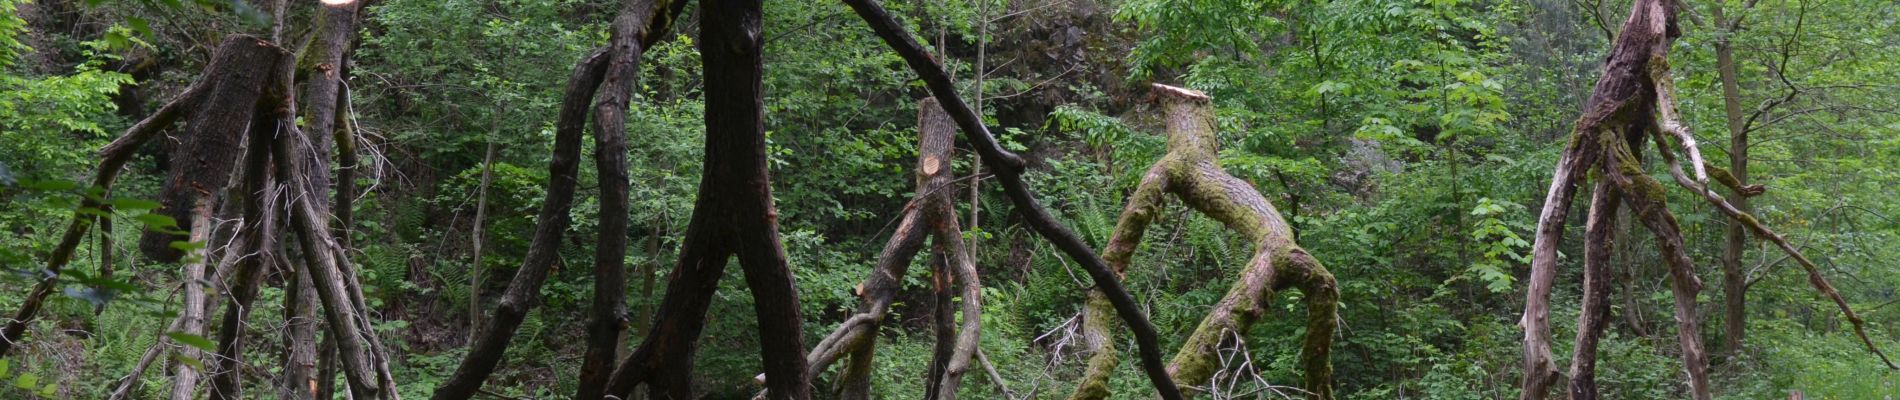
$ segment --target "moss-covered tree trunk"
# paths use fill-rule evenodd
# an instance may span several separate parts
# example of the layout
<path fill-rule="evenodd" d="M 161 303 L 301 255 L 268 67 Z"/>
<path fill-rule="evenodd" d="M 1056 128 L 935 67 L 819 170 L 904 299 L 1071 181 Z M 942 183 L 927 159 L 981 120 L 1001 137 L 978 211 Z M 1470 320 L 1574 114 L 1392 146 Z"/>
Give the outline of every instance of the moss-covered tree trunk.
<path fill-rule="evenodd" d="M 1224 172 L 1218 164 L 1218 147 L 1210 99 L 1200 92 L 1163 85 L 1155 85 L 1156 98 L 1162 102 L 1168 134 L 1168 152 L 1147 171 L 1121 216 L 1103 256 L 1120 276 L 1124 272 L 1148 225 L 1154 220 L 1166 195 L 1174 195 L 1191 208 L 1223 223 L 1227 227 L 1248 238 L 1256 246 L 1253 256 L 1222 300 L 1214 305 L 1168 366 L 1169 375 L 1189 394 L 1226 365 L 1221 365 L 1216 353 L 1223 347 L 1239 345 L 1229 338 L 1244 335 L 1265 312 L 1274 291 L 1292 287 L 1305 292 L 1309 318 L 1300 360 L 1306 374 L 1305 388 L 1310 398 L 1331 399 L 1330 339 L 1336 326 L 1337 284 L 1329 272 L 1294 242 L 1289 225 L 1254 187 Z M 1113 349 L 1105 338 L 1110 336 L 1098 303 L 1093 295 L 1084 317 L 1084 339 L 1093 352 L 1085 378 L 1070 399 L 1097 399 L 1107 396 L 1106 381 L 1115 364 Z"/>

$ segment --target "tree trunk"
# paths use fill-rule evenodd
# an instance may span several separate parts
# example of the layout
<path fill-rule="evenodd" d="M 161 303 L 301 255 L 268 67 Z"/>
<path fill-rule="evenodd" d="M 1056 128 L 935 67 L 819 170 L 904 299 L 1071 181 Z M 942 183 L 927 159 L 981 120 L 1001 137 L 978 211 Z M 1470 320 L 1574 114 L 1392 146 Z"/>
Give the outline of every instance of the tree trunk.
<path fill-rule="evenodd" d="M 1524 330 L 1524 370 L 1520 400 L 1542 400 L 1559 376 L 1550 349 L 1551 336 L 1548 321 L 1550 292 L 1555 280 L 1558 252 L 1571 202 L 1589 167 L 1596 157 L 1595 145 L 1574 136 L 1565 149 L 1557 165 L 1541 211 L 1533 244 L 1533 252 L 1524 313 L 1519 323 Z"/>
<path fill-rule="evenodd" d="M 616 22 L 616 35 L 610 47 L 598 50 L 583 58 L 570 75 L 556 123 L 554 154 L 551 159 L 547 196 L 540 211 L 528 255 L 506 289 L 500 302 L 454 374 L 435 390 L 432 400 L 459 400 L 471 398 L 501 361 L 514 334 L 539 296 L 539 291 L 557 257 L 563 233 L 569 225 L 568 211 L 572 204 L 576 184 L 581 135 L 589 105 L 612 68 L 620 74 L 628 68 L 637 73 L 638 53 L 662 38 L 684 3 L 661 0 L 634 0 L 629 2 Z M 629 85 L 637 76 L 628 71 L 625 75 L 613 75 L 613 84 Z M 622 238 L 618 246 L 604 245 L 602 251 L 618 251 L 623 259 L 625 242 Z M 633 45 L 627 46 L 626 32 L 632 32 L 637 37 Z M 624 115 L 626 105 L 622 102 L 615 110 Z M 583 382 L 592 382 L 595 375 L 584 375 Z M 627 29 L 628 24 L 634 27 L 646 27 L 643 31 Z M 581 390 L 589 390 L 590 386 L 584 383 Z M 613 263 L 625 263 L 617 259 Z"/>
<path fill-rule="evenodd" d="M 549 182 L 528 253 L 491 317 L 486 319 L 481 336 L 471 344 L 466 355 L 452 376 L 434 390 L 433 400 L 460 400 L 472 397 L 503 357 L 516 329 L 521 323 L 558 255 L 558 248 L 570 221 L 568 211 L 572 204 L 576 184 L 581 135 L 587 107 L 604 72 L 608 58 L 606 51 L 598 50 L 587 56 L 575 68 L 565 91 L 556 128 L 554 149 L 549 166 Z"/>
<path fill-rule="evenodd" d="M 493 165 L 498 149 L 491 136 L 485 152 L 477 199 L 477 207 L 471 229 L 471 248 L 472 257 L 469 268 L 468 319 L 467 342 L 472 344 L 479 337 L 481 324 L 480 300 L 483 285 L 482 276 L 484 272 L 483 260 L 485 223 L 487 215 L 487 207 L 488 191 L 492 183 Z"/>
<path fill-rule="evenodd" d="M 317 339 L 318 323 L 316 308 L 320 301 L 316 296 L 313 278 L 306 273 L 307 269 L 297 267 L 280 251 L 274 254 L 275 262 L 291 281 L 286 282 L 285 305 L 285 324 L 283 369 L 278 398 L 287 400 L 331 399 L 328 389 L 333 386 L 334 374 L 319 374 L 320 367 L 334 362 L 320 362 L 319 357 L 332 361 L 334 356 L 325 356 L 318 352 Z"/>
<path fill-rule="evenodd" d="M 705 82 L 708 184 L 702 186 L 702 198 L 710 186 L 714 197 L 728 197 L 724 209 L 735 211 L 727 224 L 736 243 L 733 249 L 754 299 L 767 387 L 774 399 L 810 399 L 811 392 L 808 363 L 805 359 L 800 302 L 779 236 L 776 210 L 771 192 L 768 156 L 765 141 L 762 76 L 763 69 L 762 0 L 701 0 L 701 52 L 705 75 L 720 77 Z M 715 153 L 730 154 L 731 159 L 715 159 Z"/>
<path fill-rule="evenodd" d="M 586 349 L 580 371 L 576 399 L 600 398 L 614 362 L 619 356 L 619 340 L 627 325 L 625 256 L 628 244 L 629 186 L 625 124 L 630 98 L 633 92 L 644 50 L 636 33 L 657 9 L 648 7 L 644 9 L 626 9 L 613 23 L 613 35 L 609 45 L 610 58 L 594 110 L 595 161 L 600 188 L 598 238 L 595 250 L 594 281 Z"/>
<path fill-rule="evenodd" d="M 1706 398 L 1706 377 L 1701 373 L 1707 364 L 1701 362 L 1699 338 L 1695 337 L 1694 291 L 1698 284 L 1686 258 L 1665 245 L 1682 243 L 1673 221 L 1661 203 L 1660 187 L 1647 186 L 1655 182 L 1642 173 L 1628 149 L 1641 141 L 1646 129 L 1655 129 L 1656 91 L 1651 80 L 1651 61 L 1665 62 L 1669 45 L 1678 34 L 1673 3 L 1666 0 L 1638 0 L 1614 43 L 1601 75 L 1573 130 L 1572 137 L 1554 173 L 1533 246 L 1532 269 L 1522 325 L 1525 330 L 1523 400 L 1543 399 L 1559 376 L 1550 352 L 1548 299 L 1556 272 L 1557 248 L 1561 238 L 1570 201 L 1588 170 L 1601 166 L 1623 196 L 1657 237 L 1677 283 L 1678 319 L 1684 341 L 1686 367 L 1701 398 Z M 1577 374 L 1588 375 L 1593 364 L 1585 363 Z M 1610 168 L 1614 163 L 1630 170 Z"/>
<path fill-rule="evenodd" d="M 952 338 L 956 332 L 952 325 L 955 319 L 952 306 L 953 300 L 950 287 L 952 283 L 948 271 L 947 260 L 940 249 L 933 251 L 929 263 L 930 268 L 931 308 L 932 329 L 935 339 L 925 378 L 925 392 L 922 397 L 925 400 L 939 400 L 943 374 L 947 371 L 949 359 L 953 350 Z"/>
<path fill-rule="evenodd" d="M 1603 173 L 1626 197 L 1639 221 L 1654 234 L 1664 264 L 1670 268 L 1672 292 L 1675 298 L 1676 318 L 1683 360 L 1690 379 L 1691 397 L 1698 400 L 1712 399 L 1706 372 L 1707 356 L 1701 343 L 1696 297 L 1702 286 L 1687 255 L 1677 223 L 1667 208 L 1660 183 L 1643 172 L 1629 145 L 1623 141 L 1622 130 L 1599 130 L 1600 139 L 1599 144 L 1612 152 L 1605 159 Z"/>
<path fill-rule="evenodd" d="M 307 148 L 299 145 L 303 142 L 294 140 L 277 147 L 275 158 L 279 181 L 290 182 L 290 217 L 304 261 L 301 265 L 306 274 L 310 276 L 323 309 L 329 335 L 337 346 L 342 371 L 349 385 L 352 396 L 360 400 L 379 398 L 383 392 L 383 381 L 373 349 L 378 339 L 374 332 L 369 331 L 356 300 L 359 296 L 351 289 L 353 277 L 347 272 L 340 247 L 328 229 L 328 219 L 320 213 L 312 198 L 314 190 L 296 179 L 307 174 L 304 168 L 309 162 L 300 157 L 310 156 Z"/>
<path fill-rule="evenodd" d="M 1740 185 L 1747 185 L 1749 142 L 1739 84 L 1738 68 L 1734 59 L 1732 37 L 1739 29 L 1740 17 L 1732 22 L 1726 20 L 1722 4 L 1716 4 L 1711 9 L 1713 18 L 1723 30 L 1715 39 L 1715 51 L 1717 58 L 1717 70 L 1722 90 L 1724 114 L 1730 136 L 1729 155 L 1729 173 Z M 1725 330 L 1723 351 L 1731 355 L 1739 354 L 1745 337 L 1746 325 L 1746 272 L 1742 266 L 1742 257 L 1747 245 L 1747 232 L 1740 224 L 1729 224 L 1726 229 L 1726 236 L 1720 259 L 1724 278 Z M 1742 212 L 1750 212 L 1747 195 L 1738 191 L 1727 199 Z"/>
<path fill-rule="evenodd" d="M 1584 255 L 1584 292 L 1570 373 L 1569 392 L 1571 400 L 1594 400 L 1598 395 L 1594 372 L 1597 348 L 1608 324 L 1610 315 L 1611 275 L 1609 265 L 1611 253 L 1614 246 L 1612 239 L 1616 226 L 1620 198 L 1611 183 L 1606 180 L 1595 185 L 1585 229 L 1586 241 Z"/>
<path fill-rule="evenodd" d="M 209 87 L 204 106 L 186 123 L 189 131 L 181 144 L 173 149 L 171 169 L 159 196 L 163 207 L 159 210 L 180 222 L 180 231 L 193 231 L 191 211 L 200 196 L 211 196 L 213 205 L 229 181 L 234 165 L 242 156 L 238 153 L 243 134 L 252 121 L 252 116 L 278 63 L 289 55 L 283 49 L 262 39 L 243 35 L 233 35 L 222 43 L 202 79 Z M 184 253 L 170 244 L 183 239 L 177 234 L 148 228 L 141 237 L 140 248 L 146 257 L 165 262 L 177 261 Z"/>
<path fill-rule="evenodd" d="M 701 48 L 705 74 L 721 78 L 705 81 L 705 118 L 707 137 L 700 188 L 679 259 L 651 330 L 638 348 L 620 364 L 609 381 L 607 394 L 627 399 L 638 384 L 647 383 L 650 393 L 661 398 L 692 398 L 692 362 L 707 310 L 728 258 L 735 255 L 744 270 L 746 282 L 754 297 L 767 389 L 773 399 L 805 399 L 810 397 L 809 366 L 804 354 L 798 298 L 779 238 L 763 130 L 761 4 L 756 0 L 709 0 L 701 2 Z"/>
<path fill-rule="evenodd" d="M 1290 226 L 1263 196 L 1249 184 L 1225 173 L 1218 165 L 1218 145 L 1210 99 L 1197 91 L 1155 84 L 1155 95 L 1163 104 L 1168 135 L 1168 152 L 1150 168 L 1127 206 L 1103 255 L 1121 274 L 1150 224 L 1159 212 L 1164 193 L 1173 194 L 1189 206 L 1247 237 L 1256 246 L 1255 254 L 1225 297 L 1213 306 L 1167 367 L 1171 377 L 1186 389 L 1201 384 L 1228 365 L 1221 365 L 1216 354 L 1230 335 L 1244 335 L 1263 313 L 1275 290 L 1291 286 L 1300 288 L 1307 296 L 1309 320 L 1302 356 L 1308 398 L 1331 399 L 1330 337 L 1336 325 L 1337 285 L 1330 273 L 1293 241 Z M 1070 398 L 1099 398 L 1107 393 L 1100 385 L 1113 363 L 1090 360 L 1090 387 L 1081 388 Z M 1104 329 L 1089 334 L 1107 336 Z"/>
<path fill-rule="evenodd" d="M 926 236 L 947 231 L 936 229 L 940 221 L 955 224 L 951 163 L 955 128 L 935 99 L 927 98 L 919 101 L 919 161 L 916 173 L 916 194 L 907 204 L 895 231 L 879 255 L 868 277 L 854 291 L 862 300 L 858 313 L 849 318 L 808 353 L 811 375 L 816 376 L 832 363 L 848 354 L 850 358 L 838 377 L 841 399 L 861 400 L 870 398 L 872 369 L 878 329 L 887 315 L 912 260 L 920 250 Z M 952 243 L 950 238 L 939 236 L 934 240 L 947 244 Z M 932 373 L 928 375 L 933 380 L 942 375 Z M 937 395 L 932 391 L 926 395 Z"/>
<path fill-rule="evenodd" d="M 202 338 L 205 326 L 203 311 L 206 295 L 202 284 L 205 280 L 205 247 L 200 247 L 185 254 L 183 271 L 180 277 L 184 291 L 178 330 L 167 334 L 178 334 Z M 179 362 L 174 366 L 173 385 L 170 398 L 174 400 L 193 400 L 195 393 L 204 351 L 196 346 L 180 346 L 174 357 L 192 362 Z M 212 196 L 197 196 L 191 213 L 193 230 L 188 239 L 191 243 L 204 243 L 212 228 L 210 224 Z"/>
<path fill-rule="evenodd" d="M 238 233 L 240 244 L 234 249 L 225 250 L 236 258 L 231 277 L 230 299 L 219 329 L 216 363 L 210 395 L 212 399 L 241 399 L 241 372 L 244 332 L 243 326 L 249 315 L 265 274 L 262 269 L 273 259 L 274 239 L 277 235 L 274 218 L 280 211 L 271 206 L 269 164 L 278 123 L 292 121 L 271 111 L 282 107 L 287 110 L 289 105 L 274 100 L 261 112 L 257 113 L 247 136 L 238 202 L 242 209 L 242 223 Z M 272 98 L 287 99 L 288 93 L 280 91 L 289 88 L 289 76 L 275 78 L 282 84 L 273 83 Z"/>

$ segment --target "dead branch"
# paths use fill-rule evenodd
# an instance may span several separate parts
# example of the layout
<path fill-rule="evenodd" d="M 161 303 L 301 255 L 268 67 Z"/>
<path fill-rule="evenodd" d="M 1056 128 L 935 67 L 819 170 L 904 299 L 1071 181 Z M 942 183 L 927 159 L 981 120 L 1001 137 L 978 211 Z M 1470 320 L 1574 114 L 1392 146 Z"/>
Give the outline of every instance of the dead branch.
<path fill-rule="evenodd" d="M 1056 220 L 1034 197 L 1020 177 L 1026 164 L 1022 158 L 1003 149 L 982 123 L 979 115 L 962 101 L 956 89 L 943 69 L 876 0 L 844 0 L 885 43 L 891 47 L 925 82 L 930 91 L 942 104 L 981 157 L 985 167 L 994 173 L 1008 196 L 1029 225 L 1086 269 L 1100 290 L 1106 294 L 1109 302 L 1134 333 L 1145 372 L 1163 399 L 1178 400 L 1182 398 L 1162 362 L 1157 336 L 1154 329 L 1135 300 L 1120 283 L 1115 274 L 1074 232 Z"/>

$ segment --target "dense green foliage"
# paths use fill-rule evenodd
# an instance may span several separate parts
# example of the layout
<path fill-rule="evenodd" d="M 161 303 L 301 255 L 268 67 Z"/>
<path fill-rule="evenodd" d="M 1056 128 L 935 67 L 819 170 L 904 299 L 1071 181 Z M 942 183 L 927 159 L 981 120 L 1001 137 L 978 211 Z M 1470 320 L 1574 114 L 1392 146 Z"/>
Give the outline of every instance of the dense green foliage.
<path fill-rule="evenodd" d="M 1128 192 L 1163 149 L 1158 110 L 1144 100 L 1150 81 L 1207 91 L 1217 106 L 1224 169 L 1257 187 L 1294 224 L 1300 241 L 1340 279 L 1342 328 L 1332 355 L 1341 398 L 1516 398 L 1528 241 L 1558 153 L 1627 3 L 1544 0 L 933 0 L 887 4 L 938 53 L 1006 145 L 1034 160 L 1029 180 L 1044 202 L 1098 248 L 1105 244 Z M 454 369 L 468 338 L 469 301 L 491 307 L 525 255 L 544 190 L 556 108 L 573 62 L 604 42 L 617 2 L 601 0 L 381 0 L 367 9 L 348 82 L 365 161 L 351 237 L 377 327 L 400 357 L 394 366 L 404 396 L 423 397 Z M 1753 200 L 1757 216 L 1803 247 L 1869 322 L 1877 344 L 1900 352 L 1900 244 L 1900 52 L 1900 6 L 1884 0 L 1687 1 L 1702 19 L 1716 6 L 1748 20 L 1734 35 L 1745 111 L 1769 106 L 1752 133 L 1751 180 L 1770 189 Z M 810 339 L 824 337 L 858 302 L 854 293 L 910 196 L 916 151 L 916 100 L 926 94 L 911 72 L 840 2 L 771 1 L 765 3 L 765 102 L 774 191 Z M 97 149 L 141 115 L 123 115 L 121 91 L 137 86 L 146 111 L 183 87 L 205 63 L 209 32 L 260 32 L 247 3 L 111 1 L 93 5 L 0 1 L 0 254 L 0 310 L 14 310 L 78 200 L 67 183 L 87 180 Z M 1839 312 L 1774 248 L 1749 241 L 1748 342 L 1738 353 L 1723 350 L 1719 256 L 1727 222 L 1687 191 L 1669 193 L 1703 282 L 1704 338 L 1716 352 L 1713 374 L 1721 398 L 1876 398 L 1900 393 L 1900 372 L 1884 370 L 1845 329 Z M 66 293 L 34 328 L 25 349 L 0 362 L 0 379 L 36 376 L 18 388 L 0 381 L 0 398 L 40 391 L 38 382 L 58 381 L 57 398 L 97 398 L 127 372 L 170 317 L 178 267 L 135 259 L 136 212 L 121 210 L 114 248 L 81 247 Z M 1087 277 L 1023 224 L 995 185 L 966 178 L 957 198 L 985 283 L 983 349 L 1017 395 L 1065 396 L 1083 369 L 1070 326 L 1086 295 Z M 692 12 L 673 37 L 648 51 L 627 123 L 632 182 L 629 309 L 643 319 L 657 304 L 693 205 L 703 139 L 702 81 Z M 558 399 L 573 392 L 591 284 L 597 189 L 591 162 L 583 162 L 579 196 L 554 275 L 487 390 L 506 395 Z M 1678 398 L 1685 394 L 1665 274 L 1649 236 L 1631 222 L 1617 232 L 1615 309 L 1598 372 L 1607 398 Z M 1180 344 L 1252 253 L 1244 240 L 1176 203 L 1151 229 L 1126 278 L 1171 350 Z M 743 280 L 724 278 L 697 355 L 701 389 L 713 398 L 739 398 L 759 391 L 756 327 Z M 882 398 L 918 398 L 932 346 L 927 271 L 921 256 L 883 334 L 874 381 Z M 1687 24 L 1673 55 L 1684 115 L 1712 161 L 1726 166 L 1728 139 L 1712 44 L 1722 32 L 1704 22 Z M 1299 382 L 1298 355 L 1304 308 L 1284 293 L 1246 339 L 1253 372 L 1278 386 Z M 1566 365 L 1579 307 L 1581 222 L 1569 230 L 1551 315 L 1559 365 Z M 284 293 L 273 276 L 250 326 L 259 369 L 275 368 Z M 98 251 L 120 253 L 117 277 L 136 288 L 95 316 L 85 280 L 101 271 Z M 131 164 L 116 196 L 152 199 L 165 170 L 163 150 L 149 149 Z M 1152 390 L 1130 356 L 1110 384 L 1120 395 L 1139 398 Z M 484 221 L 475 221 L 485 148 L 499 145 Z M 973 398 L 1001 398 L 980 368 L 973 368 L 961 390 Z M 488 232 L 481 265 L 471 265 L 470 227 L 479 222 Z M 164 65 L 148 78 L 118 72 L 138 62 Z M 148 371 L 143 388 L 156 396 L 169 377 Z M 976 173 L 967 147 L 955 165 L 956 177 Z M 817 393 L 829 393 L 831 374 L 819 374 Z"/>

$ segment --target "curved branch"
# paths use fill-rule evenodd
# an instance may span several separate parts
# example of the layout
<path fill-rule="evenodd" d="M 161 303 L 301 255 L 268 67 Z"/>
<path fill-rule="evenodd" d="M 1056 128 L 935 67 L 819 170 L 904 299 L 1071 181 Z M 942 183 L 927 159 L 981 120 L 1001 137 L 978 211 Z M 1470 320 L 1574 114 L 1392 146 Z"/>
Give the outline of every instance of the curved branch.
<path fill-rule="evenodd" d="M 568 210 L 572 203 L 576 184 L 581 135 L 588 107 L 605 72 L 609 58 L 606 49 L 599 49 L 584 57 L 571 73 L 557 119 L 553 154 L 549 166 L 549 181 L 527 256 L 492 315 L 454 374 L 434 391 L 433 400 L 460 400 L 472 397 L 503 356 L 515 330 L 524 318 L 542 283 L 557 257 L 557 247 L 570 221 Z"/>
<path fill-rule="evenodd" d="M 1741 210 L 1706 187 L 1698 184 L 1690 179 L 1684 172 L 1672 154 L 1664 149 L 1663 158 L 1672 176 L 1677 183 L 1697 194 L 1726 216 L 1747 228 L 1757 236 L 1773 243 L 1786 254 L 1785 258 L 1792 258 L 1806 270 L 1810 284 L 1835 303 L 1853 326 L 1856 334 L 1871 353 L 1875 354 L 1888 368 L 1900 370 L 1900 368 L 1879 349 L 1866 333 L 1863 319 L 1853 310 L 1843 297 L 1819 271 L 1818 267 L 1784 237 L 1770 229 L 1751 214 Z"/>
<path fill-rule="evenodd" d="M 943 69 L 885 9 L 874 0 L 844 0 L 925 82 L 931 93 L 942 103 L 981 157 L 984 165 L 995 173 L 1006 194 L 1031 227 L 1084 267 L 1135 335 L 1146 374 L 1162 398 L 1169 400 L 1179 400 L 1181 395 L 1162 363 L 1156 331 L 1134 299 L 1121 284 L 1105 262 L 1100 258 L 1071 230 L 1056 220 L 1035 198 L 1020 176 L 1026 163 L 1018 156 L 1003 149 L 982 123 L 979 116 L 962 101 Z"/>

